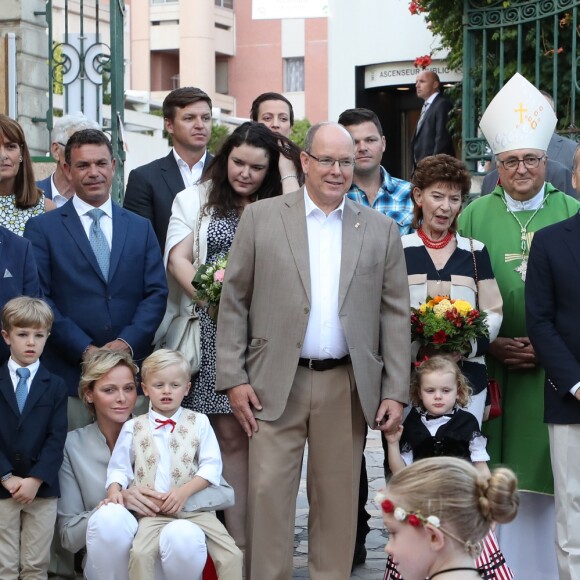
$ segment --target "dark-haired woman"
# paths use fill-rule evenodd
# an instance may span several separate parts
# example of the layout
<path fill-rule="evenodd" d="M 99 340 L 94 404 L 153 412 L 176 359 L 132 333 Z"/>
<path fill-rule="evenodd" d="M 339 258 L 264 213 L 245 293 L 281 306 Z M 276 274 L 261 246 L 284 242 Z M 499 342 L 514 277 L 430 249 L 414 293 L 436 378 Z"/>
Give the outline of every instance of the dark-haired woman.
<path fill-rule="evenodd" d="M 297 188 L 295 180 L 282 180 L 278 169 L 280 154 L 291 160 L 300 168 L 299 148 L 286 138 L 269 130 L 265 125 L 249 122 L 240 126 L 230 135 L 216 155 L 202 183 L 188 188 L 176 196 L 168 229 L 165 254 L 170 291 L 167 314 L 158 333 L 160 337 L 175 314 L 186 313 L 195 292 L 191 282 L 199 265 L 213 263 L 228 254 L 244 206 L 257 200 L 273 197 Z M 184 401 L 185 406 L 209 416 L 220 445 L 224 467 L 223 475 L 236 491 L 236 504 L 225 512 L 226 526 L 240 548 L 245 548 L 245 523 L 247 484 L 248 441 L 238 422 L 233 415 L 226 395 L 215 393 L 216 365 L 216 324 L 206 307 L 198 309 L 201 329 L 201 367 L 190 394 Z"/>
<path fill-rule="evenodd" d="M 0 115 L 0 224 L 16 234 L 23 236 L 25 225 L 30 218 L 55 208 L 55 204 L 50 200 L 45 199 L 43 192 L 35 184 L 32 161 L 22 128 L 17 122 L 5 115 Z"/>
<path fill-rule="evenodd" d="M 411 307 L 416 307 L 425 302 L 428 296 L 446 295 L 453 299 L 463 299 L 487 314 L 486 320 L 489 330 L 489 338 L 480 338 L 473 342 L 469 352 L 453 353 L 463 373 L 468 379 L 473 391 L 468 410 L 474 414 L 481 425 L 484 412 L 487 389 L 487 375 L 484 357 L 491 342 L 497 337 L 502 319 L 502 298 L 493 273 L 487 250 L 481 242 L 457 235 L 457 219 L 471 186 L 471 177 L 464 164 L 455 158 L 445 154 L 439 154 L 425 158 L 418 163 L 413 179 L 413 190 L 414 220 L 412 226 L 417 232 L 402 237 L 408 275 Z M 418 353 L 418 346 L 413 352 Z"/>

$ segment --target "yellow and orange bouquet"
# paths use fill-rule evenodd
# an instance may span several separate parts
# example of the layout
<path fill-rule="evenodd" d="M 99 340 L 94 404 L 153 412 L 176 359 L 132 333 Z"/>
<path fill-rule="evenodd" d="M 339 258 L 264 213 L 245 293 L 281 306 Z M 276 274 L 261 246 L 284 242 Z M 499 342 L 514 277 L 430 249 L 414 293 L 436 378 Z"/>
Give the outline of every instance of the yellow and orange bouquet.
<path fill-rule="evenodd" d="M 487 314 L 476 309 L 467 301 L 451 299 L 447 296 L 427 297 L 427 301 L 416 308 L 411 308 L 411 328 L 412 340 L 417 341 L 424 346 L 428 346 L 447 353 L 457 352 L 464 353 L 471 351 L 471 341 L 481 337 L 489 337 L 489 330 L 485 321 Z"/>

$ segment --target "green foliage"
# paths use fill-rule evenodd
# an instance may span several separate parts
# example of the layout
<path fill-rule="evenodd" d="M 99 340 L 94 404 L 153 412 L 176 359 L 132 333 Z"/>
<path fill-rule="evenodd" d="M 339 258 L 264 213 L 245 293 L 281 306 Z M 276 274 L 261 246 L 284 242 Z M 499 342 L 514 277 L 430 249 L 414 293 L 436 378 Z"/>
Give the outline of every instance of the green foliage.
<path fill-rule="evenodd" d="M 219 150 L 229 135 L 230 131 L 226 125 L 219 125 L 213 122 L 212 127 L 212 132 L 208 147 L 209 152 L 215 155 Z"/>
<path fill-rule="evenodd" d="M 470 37 L 470 49 L 474 57 L 468 70 L 463 70 L 464 78 L 471 77 L 473 106 L 476 120 L 480 118 L 484 108 L 500 89 L 500 81 L 506 82 L 517 70 L 531 82 L 548 92 L 556 95 L 556 106 L 560 129 L 568 127 L 578 119 L 580 111 L 576 109 L 576 116 L 571 110 L 570 96 L 574 90 L 572 72 L 576 66 L 576 56 L 573 52 L 573 41 L 580 42 L 580 29 L 573 29 L 571 12 L 563 11 L 555 16 L 549 16 L 537 21 L 524 22 L 501 28 L 489 28 L 485 31 L 474 31 Z M 464 2 L 457 0 L 419 0 L 420 14 L 426 21 L 429 28 L 440 40 L 440 45 L 433 48 L 448 50 L 447 62 L 453 70 L 463 69 L 464 17 Z M 475 0 L 469 3 L 474 8 L 503 10 L 509 8 L 515 9 L 524 4 L 537 4 L 539 0 L 521 1 Z M 461 87 L 456 87 L 449 93 L 456 103 L 461 103 Z M 483 43 L 484 35 L 488 36 L 484 55 Z M 485 72 L 486 78 L 485 88 L 482 80 Z M 454 124 L 458 127 L 457 118 Z"/>
<path fill-rule="evenodd" d="M 300 120 L 296 120 L 293 126 L 292 131 L 290 135 L 290 139 L 298 146 L 303 149 L 304 148 L 305 138 L 308 131 L 312 124 L 306 119 L 302 119 Z"/>

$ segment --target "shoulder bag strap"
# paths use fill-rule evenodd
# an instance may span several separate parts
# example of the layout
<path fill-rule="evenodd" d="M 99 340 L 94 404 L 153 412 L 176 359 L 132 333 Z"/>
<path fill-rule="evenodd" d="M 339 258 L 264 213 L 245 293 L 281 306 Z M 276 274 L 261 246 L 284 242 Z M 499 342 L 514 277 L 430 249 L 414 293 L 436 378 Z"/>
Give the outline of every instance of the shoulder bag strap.
<path fill-rule="evenodd" d="M 474 270 L 474 275 L 475 279 L 476 287 L 475 293 L 476 301 L 475 307 L 479 310 L 479 306 L 478 293 L 479 295 L 478 286 L 479 281 L 478 276 L 477 263 L 474 249 L 473 238 L 469 238 L 471 252 Z"/>

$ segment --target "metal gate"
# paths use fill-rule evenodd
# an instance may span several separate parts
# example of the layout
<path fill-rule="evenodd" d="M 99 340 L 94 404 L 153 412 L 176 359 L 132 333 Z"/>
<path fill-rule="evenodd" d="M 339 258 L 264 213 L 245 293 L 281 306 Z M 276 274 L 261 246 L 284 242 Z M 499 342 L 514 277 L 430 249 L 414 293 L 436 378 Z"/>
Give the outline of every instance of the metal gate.
<path fill-rule="evenodd" d="M 490 156 L 485 139 L 478 134 L 478 123 L 490 100 L 515 72 L 519 72 L 537 87 L 553 95 L 558 119 L 557 132 L 573 139 L 580 140 L 577 122 L 580 115 L 579 104 L 580 85 L 578 81 L 580 25 L 579 16 L 580 0 L 464 0 L 463 65 L 462 127 L 464 159 L 473 171 L 477 162 Z"/>
<path fill-rule="evenodd" d="M 98 122 L 110 136 L 117 165 L 112 188 L 113 199 L 120 200 L 124 190 L 123 171 L 125 156 L 123 144 L 124 96 L 124 58 L 123 27 L 125 12 L 124 0 L 113 0 L 101 7 L 98 0 L 46 0 L 46 12 L 35 12 L 35 15 L 45 15 L 48 26 L 48 65 L 49 71 L 48 108 L 46 117 L 33 118 L 35 122 L 46 123 L 49 135 L 53 127 L 55 112 L 60 109 L 64 114 L 80 111 L 90 118 Z"/>

